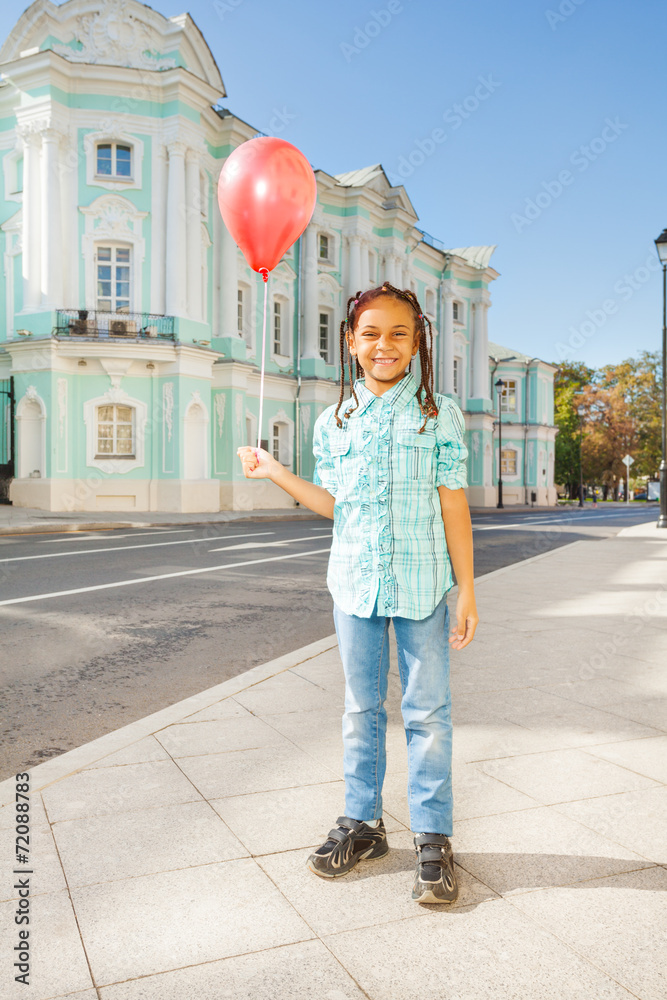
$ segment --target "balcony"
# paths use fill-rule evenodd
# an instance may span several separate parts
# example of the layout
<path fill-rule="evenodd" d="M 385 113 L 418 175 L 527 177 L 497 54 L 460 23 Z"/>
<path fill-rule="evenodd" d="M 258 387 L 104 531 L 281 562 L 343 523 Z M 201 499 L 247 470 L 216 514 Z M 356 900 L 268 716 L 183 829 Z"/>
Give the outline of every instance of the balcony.
<path fill-rule="evenodd" d="M 101 310 L 56 310 L 56 324 L 53 331 L 56 336 L 77 339 L 113 340 L 120 339 L 142 339 L 174 340 L 174 317 L 142 312 L 113 312 Z"/>

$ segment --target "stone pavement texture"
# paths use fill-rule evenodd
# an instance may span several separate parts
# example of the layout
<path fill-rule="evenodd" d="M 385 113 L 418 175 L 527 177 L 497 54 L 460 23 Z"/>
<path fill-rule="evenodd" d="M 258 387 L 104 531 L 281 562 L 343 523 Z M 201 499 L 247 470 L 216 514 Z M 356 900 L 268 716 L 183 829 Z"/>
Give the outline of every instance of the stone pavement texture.
<path fill-rule="evenodd" d="M 86 1000 L 407 1000 L 417 995 L 452 1000 L 622 1000 L 664 1000 L 667 863 L 667 535 L 650 524 L 624 529 L 612 539 L 581 540 L 476 580 L 480 623 L 472 645 L 451 655 L 454 733 L 454 852 L 461 892 L 454 907 L 418 905 L 410 899 L 414 860 L 406 796 L 407 758 L 395 657 L 390 674 L 388 752 L 384 813 L 391 850 L 383 860 L 362 862 L 344 879 L 320 880 L 306 869 L 305 861 L 344 810 L 341 731 L 344 685 L 334 636 L 324 639 L 32 769 L 31 985 L 13 984 L 10 958 L 18 929 L 14 924 L 12 779 L 1 784 L 2 902 L 2 997 L 34 1000 L 70 996 Z"/>

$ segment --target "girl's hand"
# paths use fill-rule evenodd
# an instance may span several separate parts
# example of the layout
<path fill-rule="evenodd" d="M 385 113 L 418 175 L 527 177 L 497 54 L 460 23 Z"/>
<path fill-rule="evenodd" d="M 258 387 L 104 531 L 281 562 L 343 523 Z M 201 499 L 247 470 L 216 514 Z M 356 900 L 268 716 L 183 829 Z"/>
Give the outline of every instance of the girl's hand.
<path fill-rule="evenodd" d="M 249 446 L 242 446 L 237 449 L 237 453 L 241 460 L 245 477 L 254 479 L 267 478 L 272 479 L 274 474 L 278 471 L 282 471 L 283 467 L 270 453 L 263 449 L 259 449 Z"/>
<path fill-rule="evenodd" d="M 477 612 L 474 594 L 469 594 L 465 592 L 459 592 L 456 609 L 457 622 L 452 628 L 449 640 L 451 648 L 459 650 L 465 647 L 472 641 L 479 619 Z"/>

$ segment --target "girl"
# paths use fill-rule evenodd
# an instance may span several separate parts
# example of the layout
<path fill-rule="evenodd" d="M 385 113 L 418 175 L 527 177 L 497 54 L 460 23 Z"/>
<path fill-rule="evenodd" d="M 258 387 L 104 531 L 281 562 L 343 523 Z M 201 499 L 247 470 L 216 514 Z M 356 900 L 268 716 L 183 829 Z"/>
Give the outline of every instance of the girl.
<path fill-rule="evenodd" d="M 389 851 L 382 815 L 382 789 L 385 772 L 386 700 L 389 667 L 388 630 L 393 619 L 402 692 L 401 706 L 408 747 L 408 797 L 417 862 L 412 897 L 417 902 L 453 902 L 459 895 L 451 844 L 453 817 L 451 770 L 452 735 L 448 648 L 462 649 L 471 642 L 479 620 L 474 596 L 472 530 L 465 493 L 467 449 L 463 440 L 464 422 L 460 408 L 450 398 L 433 392 L 432 329 L 414 293 L 386 284 L 350 298 L 340 330 L 341 389 L 338 404 L 325 410 L 315 422 L 313 448 L 317 460 L 313 484 L 296 477 L 262 449 L 238 448 L 246 478 L 269 478 L 302 504 L 335 522 L 326 584 L 334 599 L 334 620 L 345 676 L 345 711 L 342 720 L 346 809 L 322 846 L 308 858 L 308 868 L 322 878 L 347 874 L 361 858 L 379 858 Z M 452 563 L 458 584 L 456 625 L 445 643 L 449 622 L 447 593 L 453 584 Z M 344 403 L 346 345 L 349 351 L 351 398 Z M 421 383 L 411 373 L 411 361 L 419 353 Z"/>

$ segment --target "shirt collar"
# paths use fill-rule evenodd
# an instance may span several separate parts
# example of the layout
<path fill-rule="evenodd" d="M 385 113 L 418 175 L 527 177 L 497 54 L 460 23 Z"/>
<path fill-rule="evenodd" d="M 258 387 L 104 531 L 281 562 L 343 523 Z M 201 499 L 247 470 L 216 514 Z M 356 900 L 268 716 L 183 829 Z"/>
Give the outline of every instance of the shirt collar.
<path fill-rule="evenodd" d="M 414 396 L 418 388 L 417 382 L 412 372 L 408 372 L 406 376 L 379 397 L 366 387 L 364 378 L 356 380 L 354 387 L 360 405 L 351 415 L 361 415 L 374 401 L 379 400 L 391 406 L 396 412 L 400 412 Z"/>

